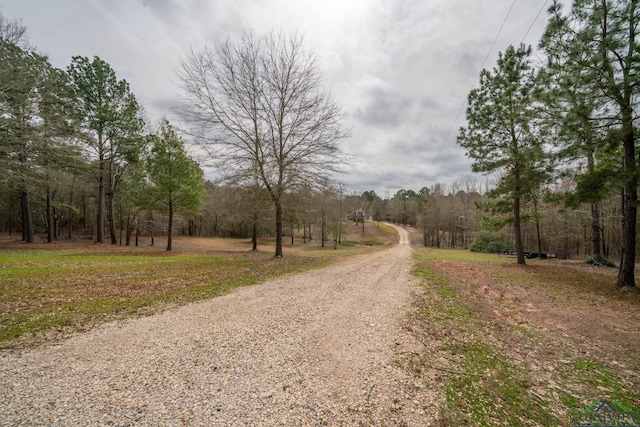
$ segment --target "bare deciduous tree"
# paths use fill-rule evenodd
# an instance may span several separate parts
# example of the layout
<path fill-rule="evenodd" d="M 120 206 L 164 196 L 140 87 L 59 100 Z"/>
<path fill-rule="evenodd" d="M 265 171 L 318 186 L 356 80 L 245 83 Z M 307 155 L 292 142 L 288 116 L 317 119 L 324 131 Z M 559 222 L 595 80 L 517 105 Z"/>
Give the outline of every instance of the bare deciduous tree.
<path fill-rule="evenodd" d="M 13 44 L 25 50 L 33 50 L 32 46 L 29 43 L 27 33 L 27 28 L 23 24 L 21 19 L 9 19 L 5 17 L 0 12 L 0 40 L 6 43 Z"/>
<path fill-rule="evenodd" d="M 280 33 L 270 33 L 260 38 L 247 32 L 238 42 L 230 40 L 199 52 L 192 51 L 181 63 L 178 75 L 185 96 L 181 115 L 192 126 L 191 133 L 203 143 L 208 154 L 226 177 L 237 182 L 258 180 L 267 190 L 275 207 L 276 237 L 276 256 L 282 256 L 283 198 L 286 192 L 300 184 L 314 185 L 336 170 L 342 156 L 338 143 L 348 135 L 341 123 L 344 114 L 322 87 L 322 77 L 317 59 L 304 49 L 302 38 L 296 35 L 286 36 Z"/>

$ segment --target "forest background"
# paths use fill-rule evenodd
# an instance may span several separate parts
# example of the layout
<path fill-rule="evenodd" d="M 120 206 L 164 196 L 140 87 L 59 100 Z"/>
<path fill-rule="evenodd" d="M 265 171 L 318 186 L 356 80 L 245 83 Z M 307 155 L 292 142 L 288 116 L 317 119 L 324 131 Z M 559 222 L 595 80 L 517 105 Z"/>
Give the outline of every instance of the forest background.
<path fill-rule="evenodd" d="M 119 79 L 111 67 L 99 58 L 74 57 L 67 70 L 56 69 L 27 42 L 26 29 L 18 22 L 2 18 L 1 120 L 0 167 L 0 219 L 3 231 L 27 241 L 83 238 L 116 245 L 138 245 L 141 239 L 175 231 L 184 235 L 253 238 L 263 236 L 340 243 L 342 221 L 388 221 L 419 228 L 422 237 L 414 242 L 427 246 L 463 248 L 483 246 L 492 250 L 565 253 L 577 257 L 593 256 L 596 261 L 606 258 L 621 262 L 618 285 L 635 285 L 635 278 L 621 267 L 635 264 L 637 208 L 637 108 L 638 98 L 637 9 L 635 2 L 577 2 L 566 14 L 556 1 L 551 7 L 549 24 L 538 49 L 545 62 L 533 64 L 529 47 L 508 48 L 493 71 L 482 70 L 480 88 L 469 94 L 468 127 L 462 129 L 459 141 L 476 160 L 474 171 L 493 173 L 483 181 L 469 174 L 451 183 L 397 191 L 394 195 L 380 195 L 371 190 L 359 194 L 350 192 L 329 156 L 315 167 L 328 173 L 295 184 L 282 191 L 280 228 L 270 190 L 260 183 L 240 180 L 206 181 L 191 134 L 178 132 L 165 120 L 156 124 L 145 123 L 144 111 L 125 80 Z M 520 62 L 504 92 L 527 97 L 510 118 L 522 121 L 512 130 L 510 143 L 498 149 L 517 163 L 481 164 L 472 144 L 479 142 L 472 134 L 474 112 L 484 89 L 490 90 L 490 80 L 509 68 L 503 64 L 516 57 Z M 513 182 L 514 173 L 519 170 L 526 174 L 520 187 Z M 500 107 L 497 97 L 489 97 L 491 109 Z M 513 214 L 514 200 L 518 200 L 518 217 Z M 515 236 L 511 226 L 523 221 Z M 479 132 L 492 132 L 488 126 Z"/>

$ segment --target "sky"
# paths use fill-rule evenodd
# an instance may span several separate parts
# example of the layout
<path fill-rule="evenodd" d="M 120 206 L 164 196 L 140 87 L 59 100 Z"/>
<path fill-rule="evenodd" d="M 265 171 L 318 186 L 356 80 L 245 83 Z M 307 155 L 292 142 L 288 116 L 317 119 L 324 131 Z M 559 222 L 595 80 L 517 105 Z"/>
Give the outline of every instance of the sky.
<path fill-rule="evenodd" d="M 163 116 L 177 120 L 174 112 L 181 94 L 176 77 L 179 61 L 190 52 L 238 36 L 249 29 L 260 35 L 272 30 L 302 34 L 306 48 L 320 59 L 325 87 L 347 115 L 344 125 L 352 135 L 341 143 L 343 151 L 351 157 L 342 180 L 351 194 L 373 189 L 382 197 L 391 197 L 400 189 L 418 189 L 438 183 L 450 186 L 470 175 L 481 183 L 485 178 L 471 173 L 472 161 L 456 143 L 458 129 L 465 124 L 466 99 L 482 68 L 493 68 L 499 52 L 522 42 L 536 47 L 547 21 L 548 0 L 158 0 L 0 0 L 0 11 L 7 19 L 18 18 L 28 28 L 29 42 L 48 57 L 54 66 L 65 69 L 73 56 L 100 57 L 111 65 L 119 78 L 127 80 L 151 123 L 156 122 Z"/>

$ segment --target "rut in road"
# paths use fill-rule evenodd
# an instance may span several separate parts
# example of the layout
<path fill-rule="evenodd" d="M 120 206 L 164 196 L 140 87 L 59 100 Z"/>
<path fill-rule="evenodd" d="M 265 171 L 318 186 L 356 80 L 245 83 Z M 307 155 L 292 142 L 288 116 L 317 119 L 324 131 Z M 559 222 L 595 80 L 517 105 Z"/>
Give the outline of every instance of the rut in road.
<path fill-rule="evenodd" d="M 0 359 L 0 425 L 60 424 L 69 425 L 325 425 L 368 423 L 427 425 L 436 417 L 438 397 L 420 384 L 394 362 L 404 353 L 420 351 L 420 346 L 401 325 L 410 306 L 411 294 L 417 290 L 415 279 L 410 275 L 411 254 L 406 231 L 399 229 L 401 244 L 376 253 L 349 258 L 333 266 L 277 279 L 260 285 L 239 289 L 231 294 L 186 306 L 158 315 L 100 327 L 62 342 L 23 352 L 3 354 Z"/>

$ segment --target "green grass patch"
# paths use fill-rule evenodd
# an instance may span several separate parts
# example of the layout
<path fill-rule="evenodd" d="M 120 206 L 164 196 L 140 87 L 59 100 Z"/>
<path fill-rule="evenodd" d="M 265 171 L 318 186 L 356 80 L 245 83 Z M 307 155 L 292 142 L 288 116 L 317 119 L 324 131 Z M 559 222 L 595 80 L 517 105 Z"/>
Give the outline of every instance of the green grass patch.
<path fill-rule="evenodd" d="M 464 373 L 455 373 L 449 376 L 445 387 L 447 406 L 440 412 L 448 425 L 474 425 L 483 426 L 506 425 L 558 425 L 559 420 L 550 412 L 548 402 L 539 402 L 530 393 L 532 378 L 528 371 L 511 362 L 506 355 L 476 338 L 476 340 L 449 350 L 460 358 L 459 365 Z"/>
<path fill-rule="evenodd" d="M 110 320 L 153 313 L 178 305 L 226 293 L 240 286 L 256 284 L 273 277 L 328 265 L 332 257 L 310 256 L 288 256 L 280 259 L 264 253 L 222 253 L 218 255 L 171 255 L 160 251 L 154 254 L 90 253 L 80 250 L 24 250 L 0 249 L 0 346 L 5 348 L 41 341 L 53 332 L 68 332 L 86 330 L 95 324 Z"/>
<path fill-rule="evenodd" d="M 587 316 L 583 321 L 580 313 L 590 313 L 591 307 L 603 308 L 603 316 L 618 314 L 624 320 L 637 301 L 636 291 L 618 292 L 607 282 L 612 272 L 576 263 L 539 260 L 520 267 L 497 256 L 445 249 L 416 251 L 414 275 L 421 279 L 424 293 L 416 303 L 416 309 L 411 318 L 419 321 L 414 329 L 429 351 L 406 364 L 406 369 L 415 376 L 426 377 L 424 372 L 441 372 L 437 386 L 445 398 L 440 407 L 440 425 L 487 426 L 572 425 L 573 415 L 587 413 L 593 402 L 617 402 L 632 414 L 640 414 L 639 359 L 625 356 L 619 349 L 634 345 L 629 340 L 636 335 L 601 335 L 597 329 L 603 327 Z M 616 352 L 599 352 L 600 345 L 611 345 Z"/>
<path fill-rule="evenodd" d="M 429 265 L 423 252 L 416 256 L 417 261 L 414 274 L 421 278 L 425 293 L 424 304 L 417 315 L 423 318 L 423 326 L 429 335 L 439 342 L 439 359 L 449 361 L 446 366 L 433 366 L 430 358 L 422 357 L 419 363 L 411 362 L 409 370 L 414 373 L 419 370 L 415 365 L 423 365 L 423 369 L 436 369 L 448 373 L 440 386 L 445 396 L 445 400 L 440 412 L 442 425 L 471 426 L 522 425 L 559 425 L 559 419 L 550 411 L 548 402 L 541 402 L 531 395 L 532 374 L 511 361 L 508 355 L 492 345 L 486 339 L 488 327 L 485 320 L 475 314 L 472 306 L 461 296 L 454 283 L 448 276 L 435 272 Z M 443 250 L 456 255 L 459 251 Z M 440 259 L 444 253 L 436 250 Z M 428 251 L 428 257 L 432 258 L 433 252 Z M 474 253 L 473 258 L 480 254 Z"/>
<path fill-rule="evenodd" d="M 631 389 L 625 382 L 618 372 L 590 358 L 579 358 L 572 361 L 571 368 L 564 372 L 566 388 L 571 390 L 571 400 L 566 403 L 569 408 L 579 410 L 584 408 L 586 403 L 605 398 L 610 401 L 614 400 L 623 404 L 626 408 L 631 410 L 640 414 L 639 408 L 635 407 L 634 399 L 638 400 L 640 398 L 639 391 Z M 576 395 L 580 395 L 582 399 L 576 399 Z"/>
<path fill-rule="evenodd" d="M 485 262 L 489 262 L 502 263 L 511 261 L 508 257 L 492 254 L 478 252 L 474 252 L 464 249 L 429 248 L 428 252 L 429 254 L 429 259 L 436 260 L 456 261 Z"/>
<path fill-rule="evenodd" d="M 398 231 L 394 228 L 384 223 L 376 222 L 378 223 L 376 223 L 378 227 L 382 232 L 397 235 L 398 233 Z"/>

